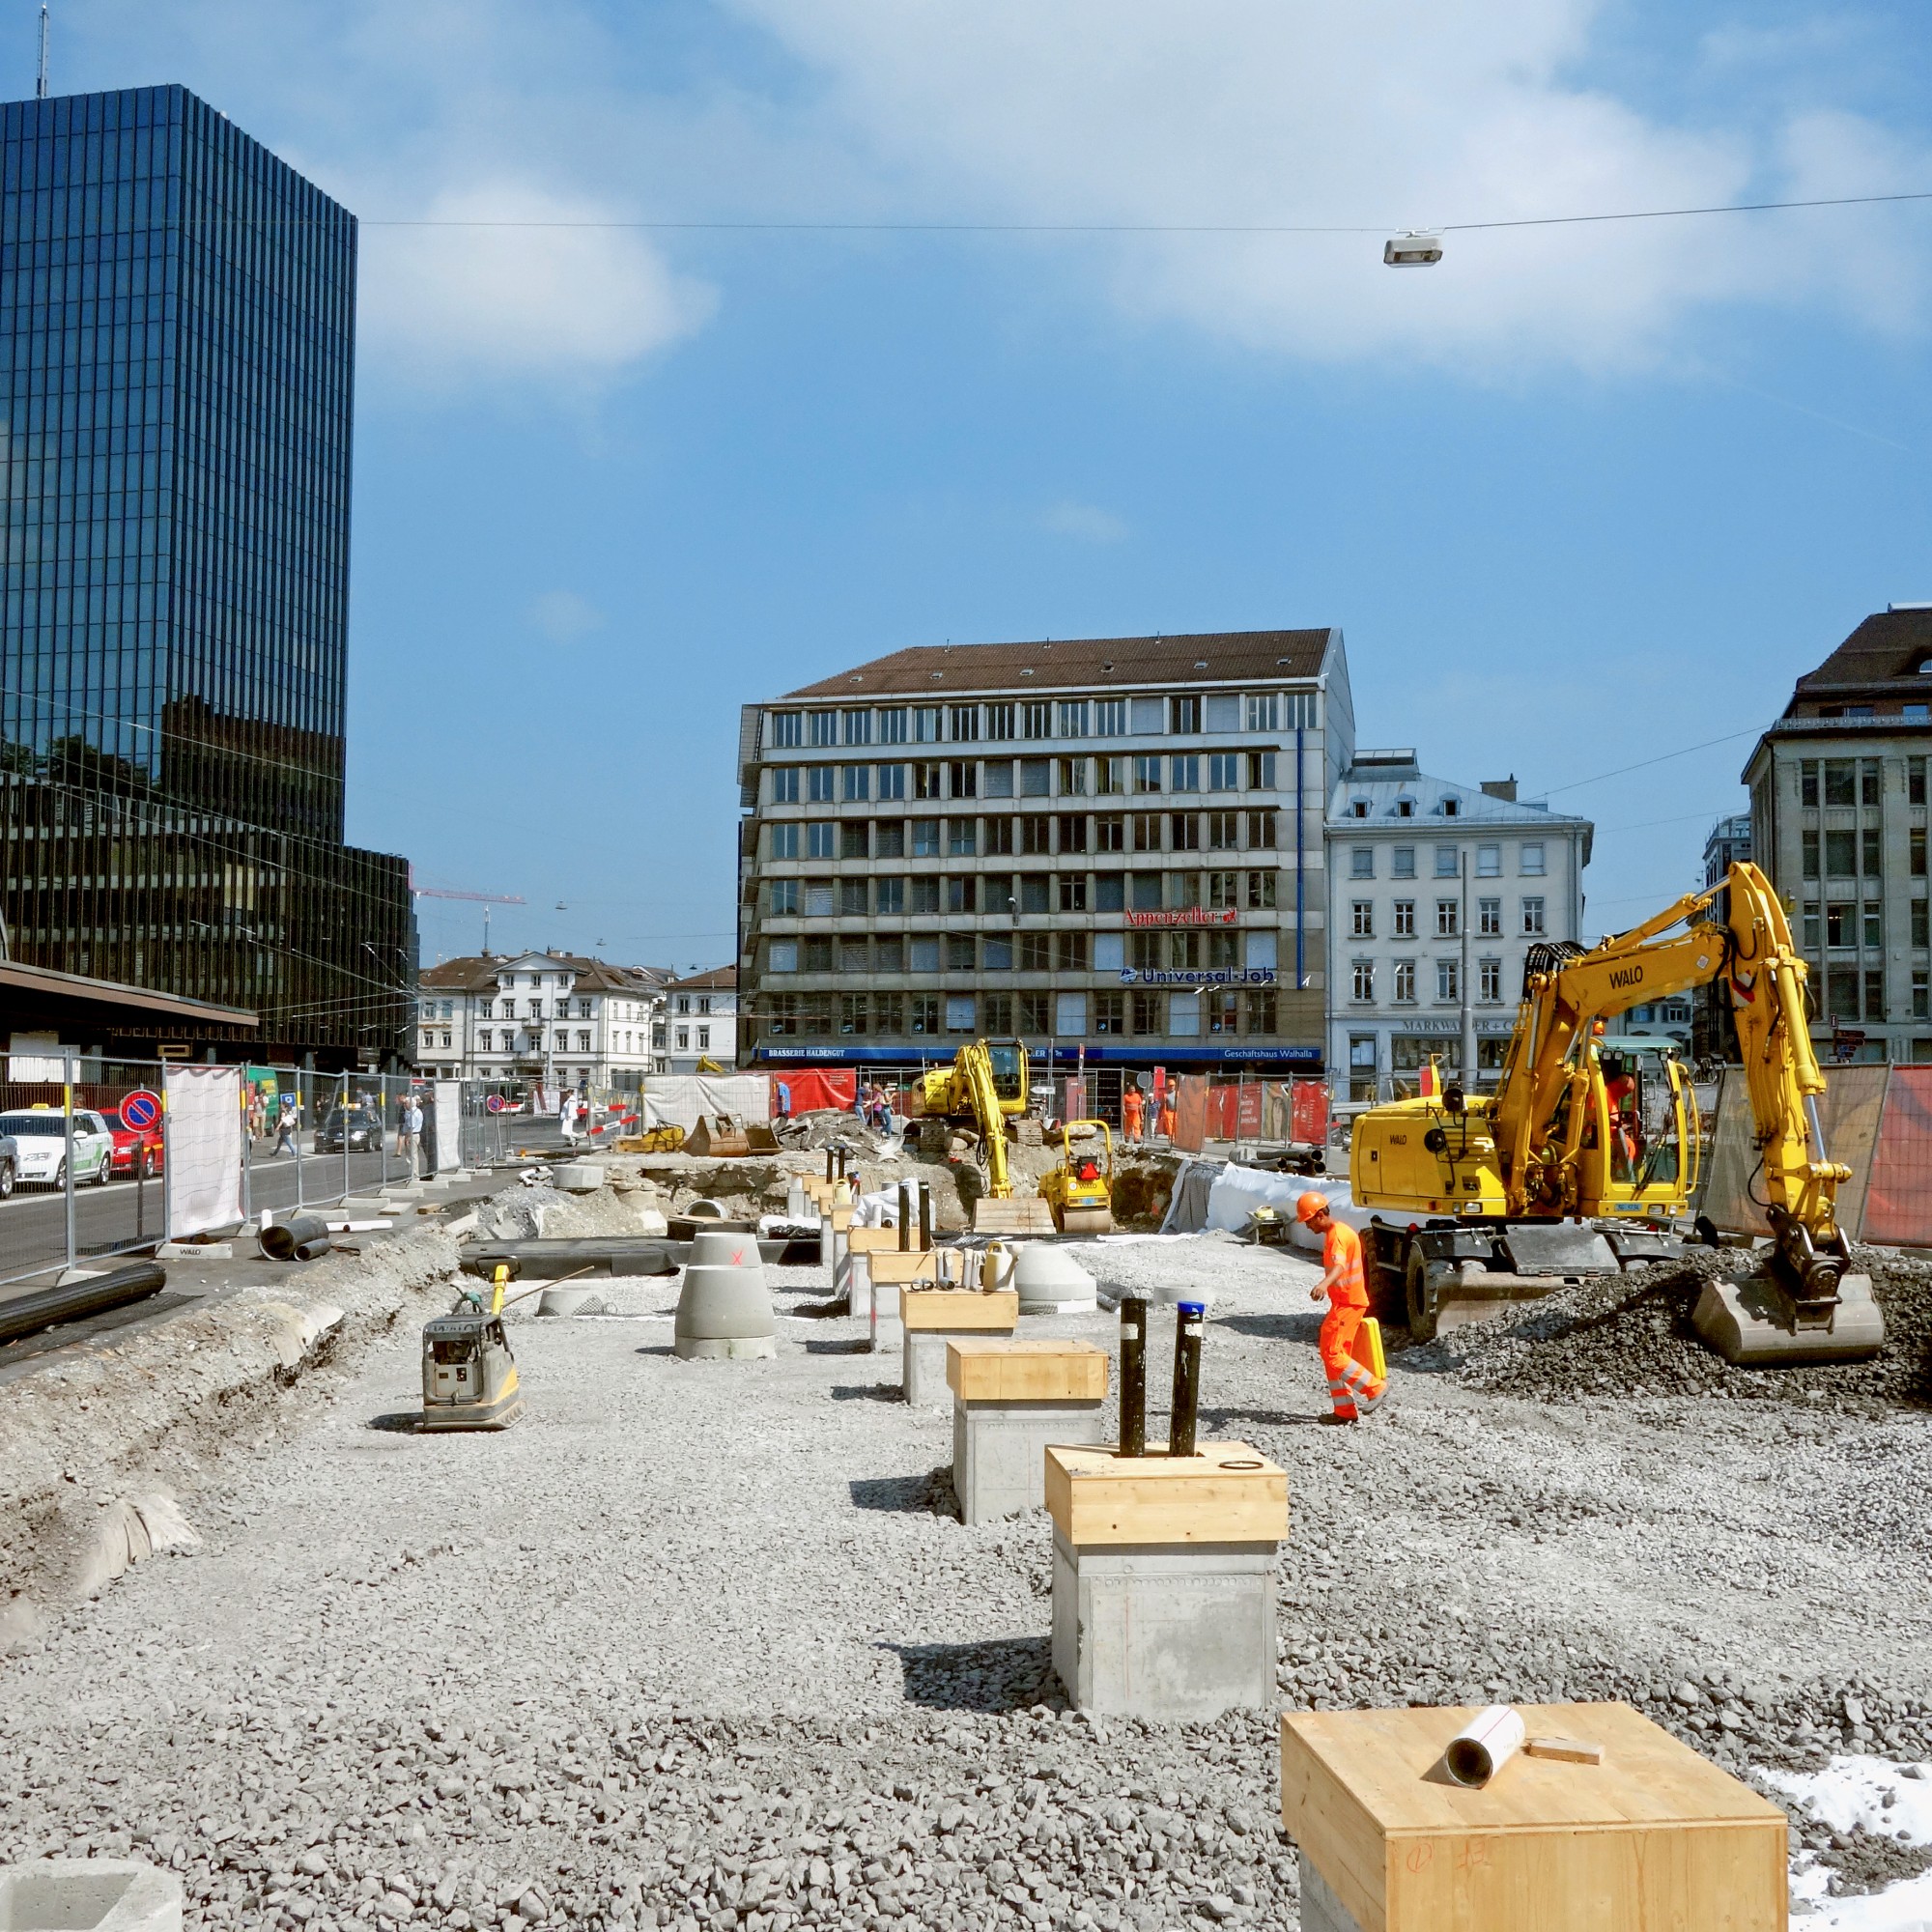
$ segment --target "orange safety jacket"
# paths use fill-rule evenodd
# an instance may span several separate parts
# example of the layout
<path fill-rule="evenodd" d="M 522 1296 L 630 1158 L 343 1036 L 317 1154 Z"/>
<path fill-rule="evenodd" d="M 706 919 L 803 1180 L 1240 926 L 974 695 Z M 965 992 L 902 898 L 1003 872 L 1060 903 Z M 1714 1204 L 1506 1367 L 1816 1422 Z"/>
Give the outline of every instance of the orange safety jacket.
<path fill-rule="evenodd" d="M 1334 1308 L 1349 1307 L 1366 1309 L 1368 1304 L 1360 1235 L 1352 1228 L 1335 1220 L 1324 1236 L 1323 1257 L 1324 1273 L 1341 1265 L 1341 1275 L 1329 1292 L 1330 1306 Z"/>

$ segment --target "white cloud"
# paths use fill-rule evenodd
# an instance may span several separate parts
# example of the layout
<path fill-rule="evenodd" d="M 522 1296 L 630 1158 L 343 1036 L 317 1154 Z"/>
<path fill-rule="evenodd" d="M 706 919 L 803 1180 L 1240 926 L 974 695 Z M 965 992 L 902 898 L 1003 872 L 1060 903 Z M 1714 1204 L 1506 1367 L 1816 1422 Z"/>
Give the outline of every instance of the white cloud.
<path fill-rule="evenodd" d="M 1848 303 L 1862 320 L 1896 326 L 1898 278 L 1868 286 L 1853 266 L 1874 255 L 1873 236 L 1851 225 L 1833 231 L 1825 254 L 1782 249 L 1776 234 L 1740 217 L 1452 235 L 1438 268 L 1394 271 L 1379 263 L 1385 227 L 1755 200 L 1796 178 L 1797 153 L 1766 153 L 1742 132 L 1666 126 L 1577 78 L 1604 0 L 734 0 L 819 74 L 826 137 L 858 146 L 902 208 L 957 218 L 1138 224 L 1363 223 L 1365 235 L 1143 237 L 1051 248 L 1092 266 L 1118 305 L 1144 321 L 1178 321 L 1242 345 L 1325 360 L 1378 356 L 1446 362 L 1505 374 L 1529 361 L 1612 367 L 1656 359 L 1690 313 L 1714 302 Z"/>
<path fill-rule="evenodd" d="M 1052 533 L 1070 537 L 1093 544 L 1109 545 L 1122 541 L 1127 534 L 1127 526 L 1122 518 L 1100 507 L 1069 499 L 1063 499 L 1045 510 L 1039 520 L 1040 527 Z"/>
<path fill-rule="evenodd" d="M 564 588 L 542 593 L 527 608 L 526 614 L 537 630 L 554 643 L 562 644 L 570 643 L 602 628 L 606 621 L 604 613 L 578 593 Z"/>
<path fill-rule="evenodd" d="M 500 377 L 523 371 L 604 380 L 697 329 L 716 306 L 713 291 L 673 271 L 636 232 L 594 224 L 623 219 L 615 211 L 589 200 L 497 178 L 438 194 L 422 212 L 434 227 L 364 227 L 360 324 L 372 351 L 401 362 L 419 382 L 440 389 L 476 373 Z"/>

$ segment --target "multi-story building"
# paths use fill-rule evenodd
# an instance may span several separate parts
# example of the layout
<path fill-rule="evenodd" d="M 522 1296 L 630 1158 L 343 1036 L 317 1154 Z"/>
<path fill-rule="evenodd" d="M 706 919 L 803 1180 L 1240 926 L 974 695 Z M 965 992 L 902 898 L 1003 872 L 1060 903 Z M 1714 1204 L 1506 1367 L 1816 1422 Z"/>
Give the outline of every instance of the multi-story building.
<path fill-rule="evenodd" d="M 1538 942 L 1578 939 L 1582 918 L 1581 874 L 1591 852 L 1592 822 L 1517 799 L 1515 779 L 1469 786 L 1424 775 L 1411 749 L 1357 752 L 1330 793 L 1325 831 L 1332 897 L 1328 926 L 1329 1056 L 1340 1098 L 1362 1104 L 1414 1089 L 1420 1067 L 1433 1056 L 1468 1088 L 1493 1085 L 1515 1022 L 1527 951 Z"/>
<path fill-rule="evenodd" d="M 470 1078 L 497 1084 L 638 1092 L 646 1073 L 659 1070 L 650 1037 L 662 1018 L 662 993 L 652 980 L 636 971 L 582 956 L 533 952 L 515 956 L 478 955 L 443 961 L 420 974 L 415 1065 L 427 1077 Z"/>
<path fill-rule="evenodd" d="M 1691 1041 L 1695 1058 L 1733 1060 L 1738 1050 L 1727 994 L 1720 980 L 1695 989 L 1690 997 L 1691 1009 Z M 1719 885 L 1734 864 L 1751 859 L 1750 814 L 1739 813 L 1718 818 L 1706 839 L 1703 858 L 1703 882 L 1706 889 Z M 1712 915 L 1720 919 L 1728 916 L 1727 894 L 1720 894 Z"/>
<path fill-rule="evenodd" d="M 1751 794 L 1750 849 L 1791 910 L 1795 936 L 1807 960 L 1815 1002 L 1814 1039 L 1821 1060 L 1932 1062 L 1932 938 L 1927 900 L 1927 759 L 1932 751 L 1932 605 L 1894 605 L 1867 618 L 1815 669 L 1799 680 L 1783 715 L 1758 741 L 1743 773 Z"/>
<path fill-rule="evenodd" d="M 743 712 L 740 746 L 740 1059 L 750 1065 L 787 1061 L 906 1064 L 946 1057 L 974 1036 L 1016 1036 L 1054 1060 L 1219 1068 L 1321 1066 L 1324 966 L 1322 802 L 1352 749 L 1352 708 L 1340 632 L 1309 630 L 913 648 L 870 661 Z"/>
<path fill-rule="evenodd" d="M 404 861 L 344 845 L 344 742 L 356 240 L 355 217 L 181 86 L 18 101 L 0 107 L 0 389 L 12 548 L 0 606 L 0 907 L 15 959 L 260 1012 L 256 1040 L 214 1050 L 344 1066 L 405 1055 L 416 960 Z M 112 1050 L 146 1051 L 193 1028 L 130 1018 Z"/>
<path fill-rule="evenodd" d="M 726 966 L 670 980 L 665 988 L 660 1030 L 667 1036 L 660 1052 L 668 1056 L 669 1072 L 696 1073 L 704 1060 L 727 1069 L 736 1065 L 737 968 Z"/>

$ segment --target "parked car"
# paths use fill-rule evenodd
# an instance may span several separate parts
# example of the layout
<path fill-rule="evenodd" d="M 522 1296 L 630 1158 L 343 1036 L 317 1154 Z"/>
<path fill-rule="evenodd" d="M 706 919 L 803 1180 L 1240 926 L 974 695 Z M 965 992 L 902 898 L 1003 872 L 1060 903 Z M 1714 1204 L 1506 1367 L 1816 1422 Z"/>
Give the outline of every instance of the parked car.
<path fill-rule="evenodd" d="M 0 1113 L 0 1135 L 12 1138 L 16 1144 L 16 1177 L 19 1181 L 58 1187 L 66 1183 L 67 1130 L 64 1114 L 50 1107 L 36 1107 Z M 112 1176 L 114 1142 L 104 1117 L 93 1110 L 76 1110 L 71 1118 L 75 1184 L 106 1184 Z"/>
<path fill-rule="evenodd" d="M 334 1106 L 326 1114 L 316 1136 L 315 1149 L 317 1152 L 343 1152 L 346 1132 L 347 1151 L 380 1151 L 384 1146 L 384 1126 L 380 1114 L 372 1103 L 357 1102 L 345 1109 Z"/>
<path fill-rule="evenodd" d="M 18 1169 L 18 1149 L 16 1141 L 10 1136 L 0 1135 L 0 1199 L 5 1199 L 13 1193 Z"/>
<path fill-rule="evenodd" d="M 162 1172 L 164 1156 L 163 1133 L 158 1125 L 144 1129 L 135 1129 L 127 1125 L 118 1109 L 107 1109 L 102 1115 L 113 1140 L 112 1169 L 117 1174 L 134 1175 L 138 1161 L 140 1174 L 151 1178 Z"/>

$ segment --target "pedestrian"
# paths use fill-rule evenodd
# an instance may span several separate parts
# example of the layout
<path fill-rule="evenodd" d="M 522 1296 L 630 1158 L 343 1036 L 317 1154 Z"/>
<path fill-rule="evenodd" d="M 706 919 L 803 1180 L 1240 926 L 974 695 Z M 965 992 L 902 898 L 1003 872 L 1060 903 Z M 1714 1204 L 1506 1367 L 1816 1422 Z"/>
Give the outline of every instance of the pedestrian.
<path fill-rule="evenodd" d="M 558 1118 L 561 1134 L 566 1144 L 574 1146 L 576 1142 L 577 1100 L 574 1090 L 565 1088 L 560 1100 Z"/>
<path fill-rule="evenodd" d="M 1156 1137 L 1165 1140 L 1171 1145 L 1176 1134 L 1177 1121 L 1174 1088 L 1171 1086 L 1165 1090 L 1160 1098 L 1156 1122 Z"/>
<path fill-rule="evenodd" d="M 416 1153 L 422 1127 L 422 1115 L 419 1096 L 412 1089 L 403 1096 L 399 1119 L 400 1128 L 397 1151 L 408 1178 L 414 1179 L 416 1172 Z"/>
<path fill-rule="evenodd" d="M 792 1110 L 792 1095 L 788 1083 L 781 1078 L 775 1082 L 774 1094 L 775 1120 L 781 1127 L 789 1122 Z"/>
<path fill-rule="evenodd" d="M 1122 1105 L 1123 1139 L 1129 1145 L 1139 1146 L 1142 1140 L 1144 1100 L 1141 1089 L 1136 1083 L 1129 1083 L 1123 1090 Z"/>
<path fill-rule="evenodd" d="M 1297 1219 L 1323 1238 L 1323 1275 L 1311 1292 L 1311 1300 L 1328 1300 L 1329 1310 L 1320 1331 L 1319 1348 L 1327 1378 L 1333 1414 L 1340 1422 L 1353 1422 L 1384 1406 L 1390 1389 L 1385 1379 L 1378 1379 L 1354 1358 L 1351 1345 L 1369 1310 L 1360 1236 L 1354 1229 L 1334 1219 L 1326 1197 L 1312 1190 L 1301 1194 L 1296 1205 Z"/>
<path fill-rule="evenodd" d="M 296 1138 L 298 1130 L 298 1116 L 295 1095 L 286 1094 L 281 1096 L 275 1126 L 275 1141 L 271 1152 L 271 1157 L 288 1151 L 299 1156 L 299 1149 Z"/>
<path fill-rule="evenodd" d="M 265 1122 L 265 1097 L 262 1086 L 258 1083 L 251 1085 L 247 1106 L 247 1130 L 250 1141 L 257 1141 L 263 1137 Z"/>

